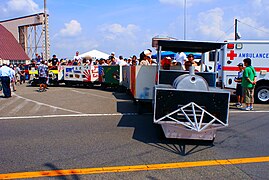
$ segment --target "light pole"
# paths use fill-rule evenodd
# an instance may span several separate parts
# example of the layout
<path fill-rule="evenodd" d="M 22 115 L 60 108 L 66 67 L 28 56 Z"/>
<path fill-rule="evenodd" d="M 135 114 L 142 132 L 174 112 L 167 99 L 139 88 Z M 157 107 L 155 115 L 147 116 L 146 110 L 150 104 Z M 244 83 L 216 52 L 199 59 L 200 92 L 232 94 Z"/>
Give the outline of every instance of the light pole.
<path fill-rule="evenodd" d="M 187 26 L 187 22 L 186 15 L 187 17 L 186 12 L 186 8 L 187 0 L 184 0 L 184 40 L 186 40 L 186 33 L 187 29 L 186 24 Z"/>
<path fill-rule="evenodd" d="M 47 25 L 47 9 L 46 0 L 44 0 L 44 18 L 45 16 L 44 24 L 45 42 L 45 50 L 43 60 L 48 60 L 49 56 L 48 58 L 48 40 Z"/>
<path fill-rule="evenodd" d="M 238 19 L 235 19 L 235 33 L 234 31 L 235 40 L 238 40 Z"/>

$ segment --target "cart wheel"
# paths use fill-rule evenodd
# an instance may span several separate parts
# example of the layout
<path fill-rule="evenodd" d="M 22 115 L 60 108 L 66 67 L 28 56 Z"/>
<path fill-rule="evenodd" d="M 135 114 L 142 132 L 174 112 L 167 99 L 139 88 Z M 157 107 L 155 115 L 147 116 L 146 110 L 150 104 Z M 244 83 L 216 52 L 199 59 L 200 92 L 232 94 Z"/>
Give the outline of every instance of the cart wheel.
<path fill-rule="evenodd" d="M 101 84 L 101 89 L 104 90 L 108 89 L 107 88 L 107 85 L 104 83 Z"/>
<path fill-rule="evenodd" d="M 158 140 L 162 140 L 161 141 L 166 139 L 166 137 L 165 136 L 162 128 L 161 125 L 157 124 L 154 124 L 154 128 L 156 133 L 156 137 Z"/>
<path fill-rule="evenodd" d="M 213 146 L 214 146 L 215 136 L 212 140 L 208 140 L 208 145 Z"/>
<path fill-rule="evenodd" d="M 142 102 L 138 101 L 137 104 L 137 110 L 138 114 L 141 114 L 139 115 L 143 114 L 144 110 L 143 107 L 144 109 Z"/>
<path fill-rule="evenodd" d="M 65 84 L 67 87 L 71 87 L 73 85 L 68 81 L 66 81 Z"/>

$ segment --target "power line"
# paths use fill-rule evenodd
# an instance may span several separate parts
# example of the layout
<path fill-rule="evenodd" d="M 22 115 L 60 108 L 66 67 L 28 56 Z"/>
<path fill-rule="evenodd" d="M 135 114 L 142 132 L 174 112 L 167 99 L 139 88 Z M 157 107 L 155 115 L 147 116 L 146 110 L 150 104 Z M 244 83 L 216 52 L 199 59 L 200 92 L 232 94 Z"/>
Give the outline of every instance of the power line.
<path fill-rule="evenodd" d="M 267 31 L 265 31 L 261 29 L 248 24 L 240 21 L 240 20 L 237 21 L 245 25 L 257 30 L 267 34 L 269 34 L 269 32 Z"/>
<path fill-rule="evenodd" d="M 233 24 L 229 29 L 225 31 L 221 37 L 217 39 L 217 42 L 223 37 L 225 36 L 227 32 L 228 32 L 232 29 L 234 28 L 235 24 Z"/>

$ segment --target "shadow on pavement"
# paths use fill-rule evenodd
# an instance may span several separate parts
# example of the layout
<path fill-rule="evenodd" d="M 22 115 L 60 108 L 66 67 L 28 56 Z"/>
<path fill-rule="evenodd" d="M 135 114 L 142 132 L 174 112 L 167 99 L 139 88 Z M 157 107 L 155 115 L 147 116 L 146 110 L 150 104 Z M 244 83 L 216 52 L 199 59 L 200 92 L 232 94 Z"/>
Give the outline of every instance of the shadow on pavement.
<path fill-rule="evenodd" d="M 151 115 L 141 115 L 137 116 L 122 116 L 122 117 L 118 125 L 118 127 L 129 127 L 134 128 L 134 130 L 133 139 L 134 139 L 165 151 L 177 154 L 183 156 L 185 156 L 200 152 L 210 148 L 214 147 L 212 141 L 185 140 L 183 139 L 167 139 L 164 135 L 161 126 L 153 123 L 153 116 Z"/>
<path fill-rule="evenodd" d="M 61 175 L 62 174 L 61 171 L 63 169 L 59 169 L 58 167 L 51 163 L 45 163 L 44 166 L 47 167 L 56 172 L 60 175 L 52 178 L 55 178 L 53 179 L 66 180 L 71 180 L 69 179 L 75 180 L 79 180 L 80 178 L 75 174 L 73 174 L 69 176 Z M 71 169 L 70 171 L 72 171 Z"/>

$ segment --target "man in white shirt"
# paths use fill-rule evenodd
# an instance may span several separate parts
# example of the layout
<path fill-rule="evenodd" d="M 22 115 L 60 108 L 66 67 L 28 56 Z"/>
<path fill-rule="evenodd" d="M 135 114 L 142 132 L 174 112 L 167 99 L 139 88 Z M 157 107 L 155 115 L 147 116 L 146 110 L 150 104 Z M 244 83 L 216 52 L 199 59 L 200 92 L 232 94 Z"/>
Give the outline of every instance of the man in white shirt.
<path fill-rule="evenodd" d="M 182 65 L 180 66 L 184 65 L 184 64 L 187 59 L 187 57 L 185 53 L 183 52 L 178 52 L 176 55 L 175 59 L 178 63 L 178 65 Z"/>
<path fill-rule="evenodd" d="M 3 65 L 0 69 L 0 75 L 2 83 L 3 92 L 4 94 L 4 98 L 8 98 L 11 97 L 10 80 L 11 75 L 12 77 L 12 69 L 7 66 L 7 64 L 3 64 Z"/>

